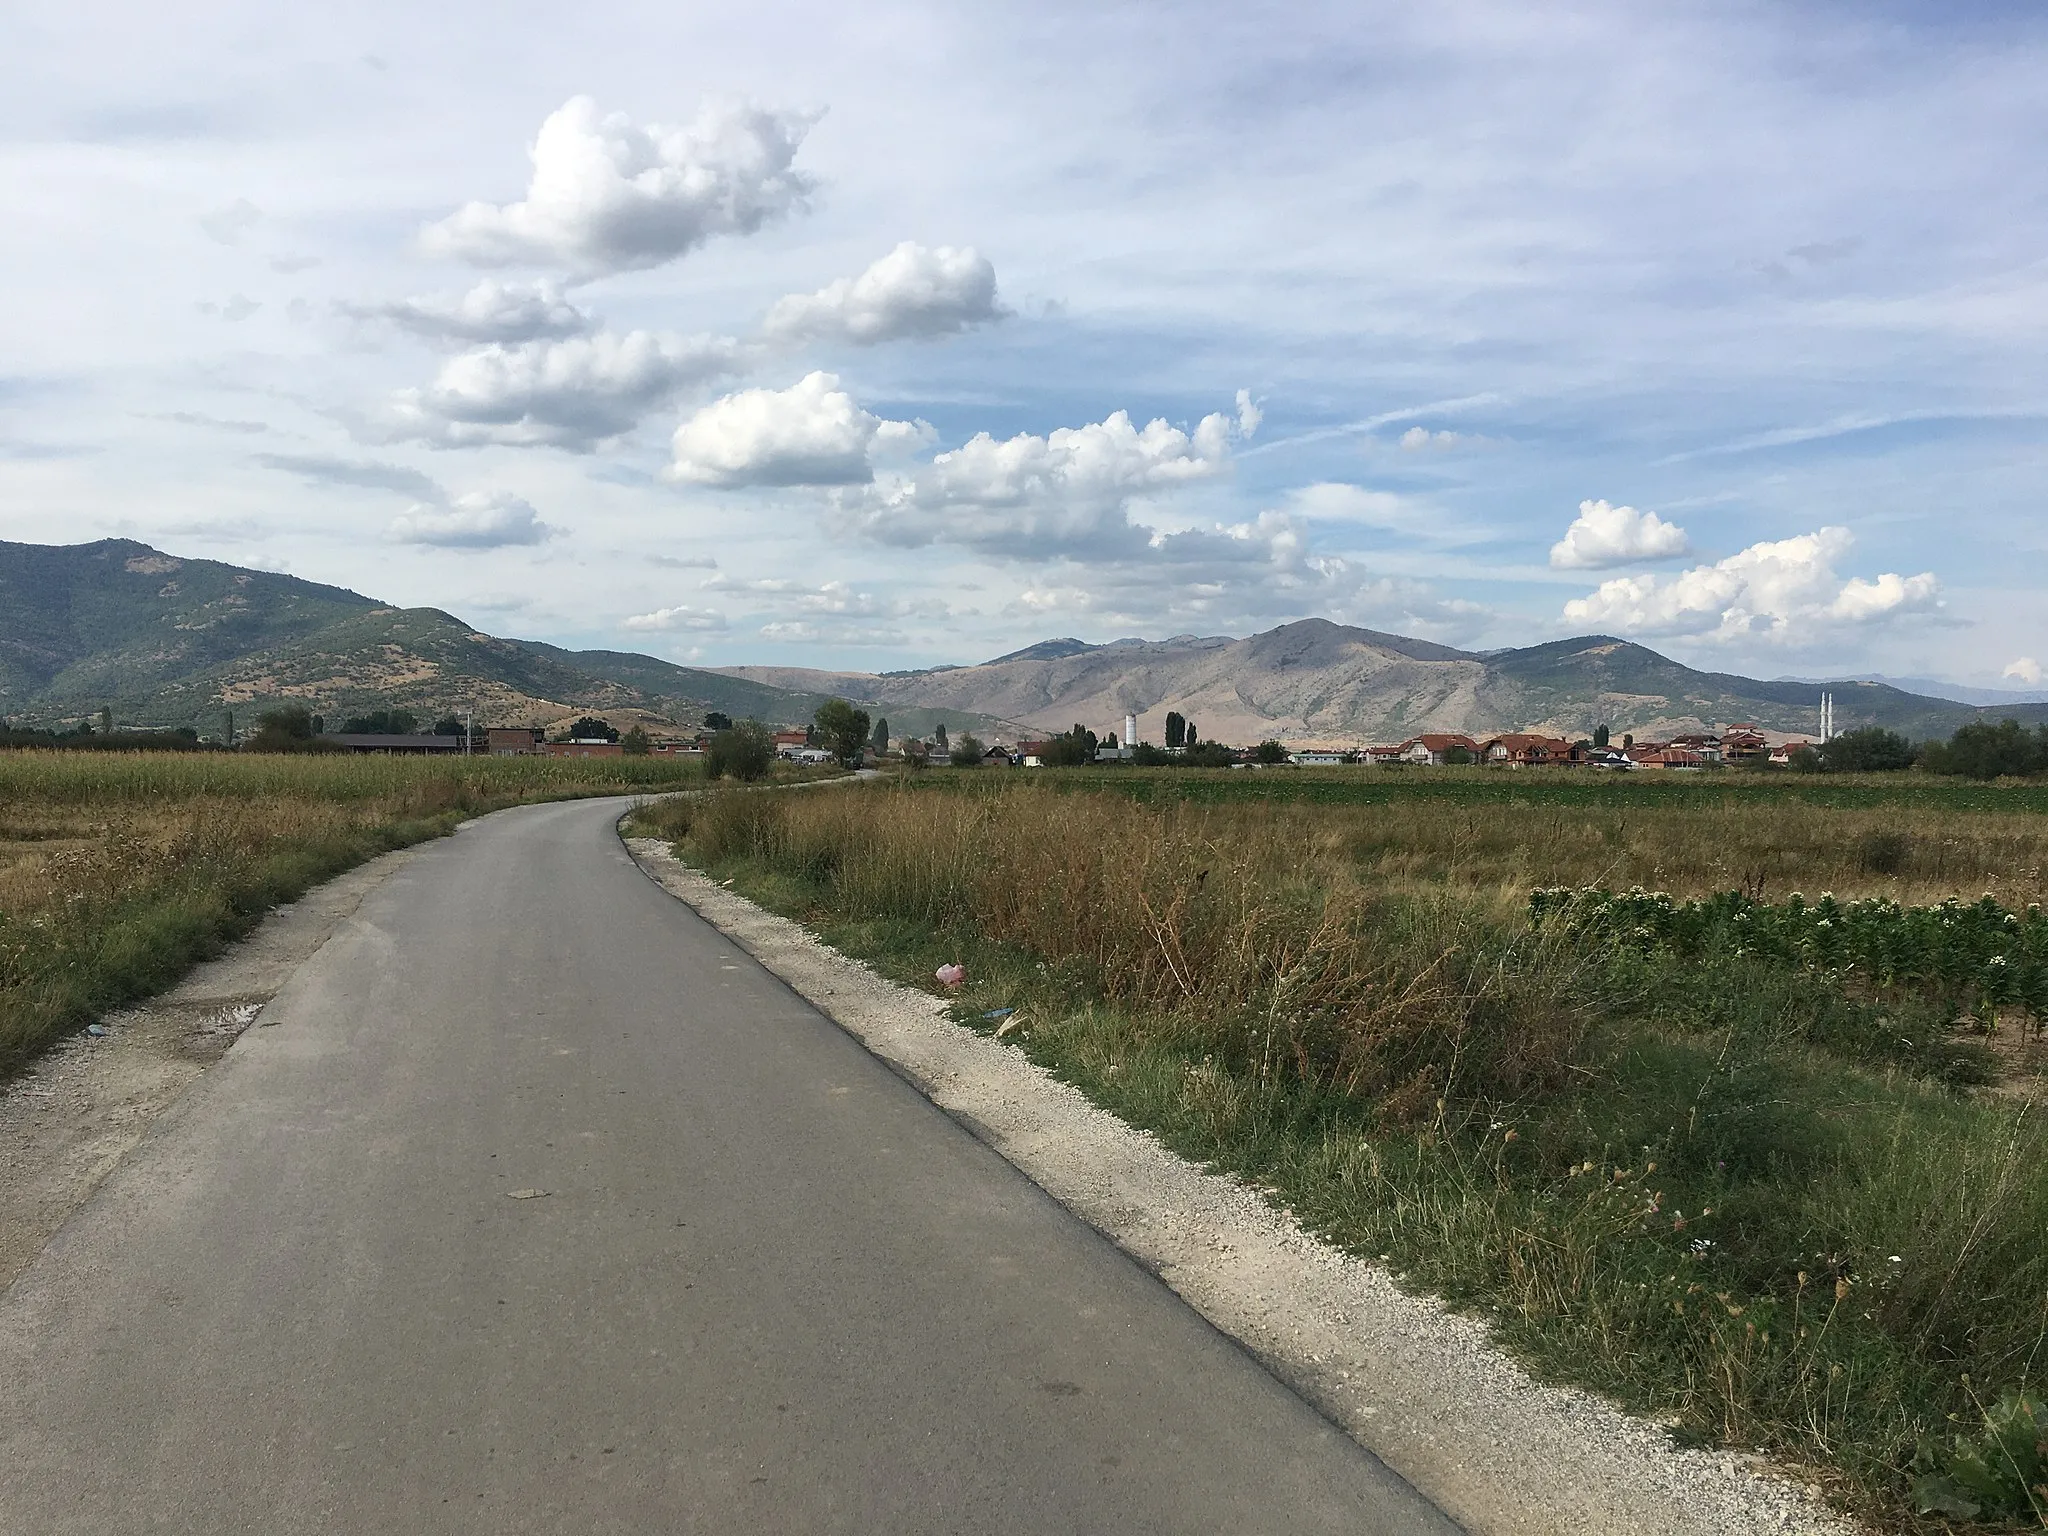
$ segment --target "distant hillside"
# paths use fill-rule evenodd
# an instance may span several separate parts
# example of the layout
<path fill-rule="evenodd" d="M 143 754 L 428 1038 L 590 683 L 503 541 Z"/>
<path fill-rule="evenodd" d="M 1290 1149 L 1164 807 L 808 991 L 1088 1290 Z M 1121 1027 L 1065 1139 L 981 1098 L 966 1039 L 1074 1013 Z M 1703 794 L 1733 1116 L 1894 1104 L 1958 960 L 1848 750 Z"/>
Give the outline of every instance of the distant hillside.
<path fill-rule="evenodd" d="M 827 696 L 850 697 L 889 719 L 892 735 L 927 735 L 937 726 L 1006 740 L 1079 722 L 1106 732 L 1136 712 L 1142 740 L 1163 740 L 1165 712 L 1178 710 L 1211 740 L 1351 744 L 1394 741 L 1428 729 L 1486 733 L 1525 727 L 1582 735 L 1598 724 L 1646 735 L 1748 720 L 1785 735 L 1815 732 L 1820 684 L 1696 671 L 1633 642 L 1597 635 L 1484 654 L 1311 618 L 1247 638 L 1190 636 L 1091 644 L 1070 638 L 1043 641 L 982 664 L 881 675 L 778 667 L 690 668 L 632 652 L 578 651 L 486 634 L 435 608 L 397 609 L 351 591 L 211 561 L 182 559 L 130 540 L 68 546 L 0 543 L 0 714 L 29 723 L 60 723 L 111 708 L 119 722 L 220 729 L 225 708 L 248 716 L 270 702 L 298 699 L 331 717 L 396 704 L 427 715 L 471 707 L 486 721 L 553 724 L 585 711 L 693 726 L 711 709 L 779 724 L 808 721 Z M 1876 682 L 1833 682 L 1839 725 L 1881 724 L 1917 738 L 1944 736 L 1977 717 L 2048 719 L 2048 704 L 1998 704 L 1982 709 Z"/>
<path fill-rule="evenodd" d="M 1168 709 L 1190 717 L 1204 736 L 1245 743 L 1270 735 L 1294 742 L 1358 744 L 1395 741 L 1426 730 L 1488 733 L 1523 727 L 1580 735 L 1605 722 L 1617 732 L 1660 733 L 1747 721 L 1784 735 L 1816 732 L 1819 686 L 1696 671 L 1638 644 L 1600 635 L 1483 655 L 1312 618 L 1246 638 L 1182 636 L 1159 642 L 1131 640 L 1093 647 L 1069 639 L 1042 643 L 980 665 L 892 676 L 748 667 L 722 670 L 787 689 L 827 689 L 892 710 L 913 702 L 998 715 L 1049 731 L 1077 721 L 1098 730 L 1119 729 L 1127 711 L 1138 714 L 1141 740 L 1160 741 Z M 2048 717 L 2040 705 L 1980 710 L 1877 683 L 1832 683 L 1840 728 L 1877 723 L 1918 738 L 1946 735 L 1981 714 Z"/>
<path fill-rule="evenodd" d="M 211 561 L 182 559 L 126 539 L 74 546 L 0 543 L 0 714 L 36 724 L 78 719 L 108 707 L 122 723 L 195 727 L 215 734 L 230 707 L 247 719 L 265 704 L 299 700 L 332 717 L 396 704 L 428 715 L 470 707 L 488 721 L 550 723 L 587 711 L 695 725 L 709 709 L 781 724 L 808 721 L 825 695 L 788 690 L 631 653 L 578 651 L 484 634 L 439 609 L 395 609 L 351 591 Z M 927 733 L 943 719 L 951 730 L 993 733 L 997 724 L 978 713 L 908 709 L 891 719 L 892 733 Z"/>

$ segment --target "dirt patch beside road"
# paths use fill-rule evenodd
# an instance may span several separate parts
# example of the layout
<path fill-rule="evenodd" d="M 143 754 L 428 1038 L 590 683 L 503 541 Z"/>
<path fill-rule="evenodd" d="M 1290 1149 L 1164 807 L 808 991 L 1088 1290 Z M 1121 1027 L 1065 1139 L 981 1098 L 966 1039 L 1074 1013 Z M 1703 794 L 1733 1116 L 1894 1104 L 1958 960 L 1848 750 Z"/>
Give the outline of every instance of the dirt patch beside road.
<path fill-rule="evenodd" d="M 93 1027 L 104 1034 L 80 1033 L 52 1048 L 21 1076 L 0 1088 L 0 1289 L 5 1289 L 42 1250 L 59 1227 L 142 1138 L 157 1115 L 167 1108 L 249 1028 L 268 1022 L 262 1011 L 290 977 L 354 912 L 367 893 L 416 852 L 404 850 L 379 857 L 308 892 L 295 903 L 275 909 L 253 933 L 192 972 L 178 987 L 142 1005 L 106 1016 Z"/>

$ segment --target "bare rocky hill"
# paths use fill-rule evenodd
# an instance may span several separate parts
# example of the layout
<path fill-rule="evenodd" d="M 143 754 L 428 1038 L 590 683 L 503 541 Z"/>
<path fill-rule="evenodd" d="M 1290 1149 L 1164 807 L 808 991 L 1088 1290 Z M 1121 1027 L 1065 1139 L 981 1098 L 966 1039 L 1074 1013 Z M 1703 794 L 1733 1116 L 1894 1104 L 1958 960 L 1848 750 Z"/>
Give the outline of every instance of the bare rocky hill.
<path fill-rule="evenodd" d="M 1169 709 L 1192 719 L 1203 738 L 1244 743 L 1272 735 L 1296 744 L 1381 744 L 1426 731 L 1492 732 L 1537 728 L 1577 736 L 1600 724 L 1641 734 L 1703 729 L 1744 720 L 1785 735 L 1817 731 L 1817 683 L 1769 682 L 1688 668 L 1640 645 L 1596 635 L 1484 655 L 1311 618 L 1246 638 L 1181 636 L 1162 641 L 1126 640 L 1096 647 L 1069 640 L 1046 642 L 981 665 L 882 675 L 747 666 L 722 671 L 779 688 L 831 692 L 896 710 L 914 704 L 999 716 L 1035 730 L 1059 730 L 1073 723 L 1119 731 L 1126 712 L 1138 714 L 1140 739 L 1159 742 Z M 1878 723 L 1916 737 L 1945 735 L 1979 714 L 1974 708 L 1874 683 L 1832 683 L 1841 728 Z"/>

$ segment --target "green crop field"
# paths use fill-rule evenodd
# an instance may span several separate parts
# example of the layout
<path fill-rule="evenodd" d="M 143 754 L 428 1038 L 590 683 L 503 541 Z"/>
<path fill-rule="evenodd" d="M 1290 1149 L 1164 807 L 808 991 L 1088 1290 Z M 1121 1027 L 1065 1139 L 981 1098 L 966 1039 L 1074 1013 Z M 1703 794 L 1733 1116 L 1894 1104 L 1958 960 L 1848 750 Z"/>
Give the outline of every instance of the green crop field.
<path fill-rule="evenodd" d="M 1272 1189 L 1315 1230 L 1494 1320 L 1500 1338 L 1543 1376 L 1593 1387 L 1699 1441 L 1762 1448 L 1807 1468 L 1843 1503 L 1891 1531 L 2034 1526 L 2047 1514 L 2048 1142 L 2041 1037 L 2048 931 L 2038 911 L 2048 844 L 2038 787 L 1725 778 L 1644 784 L 1500 774 L 1030 772 L 928 773 L 822 796 L 731 794 L 662 803 L 640 818 L 690 859 L 902 980 L 931 989 L 936 965 L 958 960 L 970 978 L 954 1012 L 970 1028 L 1007 1008 L 1008 1038 L 1096 1100 L 1189 1156 Z"/>
<path fill-rule="evenodd" d="M 0 751 L 0 1073 L 18 1066 L 43 1045 L 108 1009 L 163 988 L 260 918 L 266 909 L 375 854 L 445 833 L 467 816 L 530 800 L 672 788 L 696 780 L 695 767 L 659 759 L 407 758 L 376 756 Z"/>

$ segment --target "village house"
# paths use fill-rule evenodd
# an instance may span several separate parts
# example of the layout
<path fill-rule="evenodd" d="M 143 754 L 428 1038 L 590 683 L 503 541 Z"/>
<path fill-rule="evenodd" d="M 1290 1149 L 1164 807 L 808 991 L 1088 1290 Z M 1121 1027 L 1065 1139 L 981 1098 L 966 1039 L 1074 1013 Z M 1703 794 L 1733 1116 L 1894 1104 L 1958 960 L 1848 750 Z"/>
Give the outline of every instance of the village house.
<path fill-rule="evenodd" d="M 1626 755 L 1635 767 L 1657 769 L 1699 769 L 1708 765 L 1701 753 L 1669 743 L 1643 743 L 1628 749 Z"/>
<path fill-rule="evenodd" d="M 1447 754 L 1454 750 L 1462 750 L 1474 763 L 1480 760 L 1480 744 L 1468 735 L 1445 733 L 1424 733 L 1401 744 L 1397 751 L 1397 761 L 1438 766 L 1445 765 Z"/>
<path fill-rule="evenodd" d="M 1573 744 L 1567 740 L 1530 733 L 1510 733 L 1485 741 L 1479 755 L 1482 763 L 1521 767 L 1563 765 L 1577 762 L 1578 756 Z"/>
<path fill-rule="evenodd" d="M 539 753 L 545 734 L 540 727 L 492 727 L 485 730 L 486 750 L 489 755 L 497 756 L 535 755 Z"/>
<path fill-rule="evenodd" d="M 773 736 L 775 751 L 780 756 L 791 757 L 810 746 L 810 734 L 806 729 L 776 731 Z"/>
<path fill-rule="evenodd" d="M 1731 724 L 1721 735 L 1721 755 L 1723 762 L 1734 763 L 1768 758 L 1770 746 L 1761 729 L 1752 724 Z"/>

